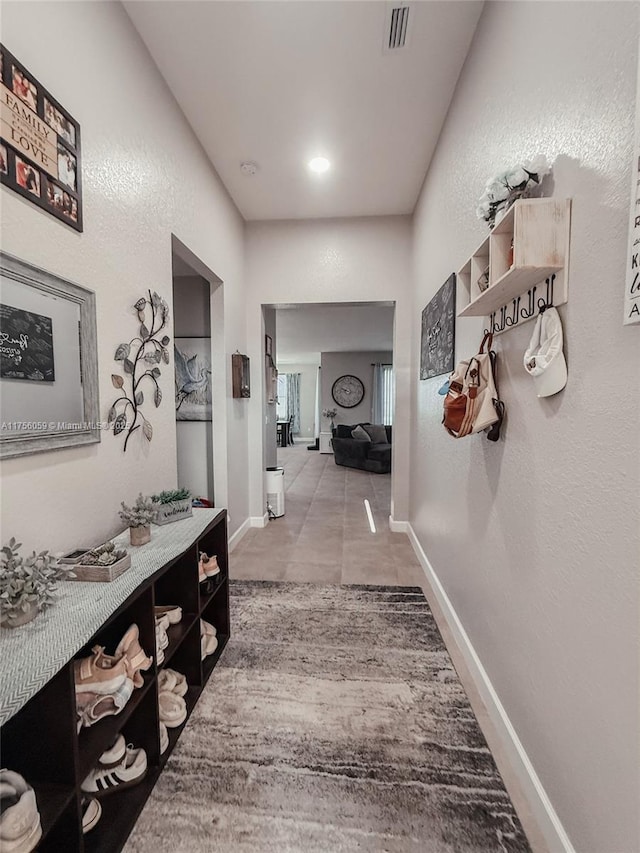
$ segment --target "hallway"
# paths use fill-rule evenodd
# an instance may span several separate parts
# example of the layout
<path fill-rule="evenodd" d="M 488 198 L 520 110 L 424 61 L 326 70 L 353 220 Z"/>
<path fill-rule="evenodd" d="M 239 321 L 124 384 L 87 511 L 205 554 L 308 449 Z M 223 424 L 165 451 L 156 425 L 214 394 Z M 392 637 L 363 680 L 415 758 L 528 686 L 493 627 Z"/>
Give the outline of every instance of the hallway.
<path fill-rule="evenodd" d="M 406 534 L 389 532 L 389 523 L 391 475 L 378 475 L 335 465 L 333 456 L 307 450 L 305 442 L 286 448 L 278 448 L 278 464 L 285 469 L 285 516 L 269 522 L 265 529 L 251 528 L 229 556 L 229 571 L 231 579 L 283 581 L 319 584 L 358 584 L 418 586 L 422 589 L 451 659 L 534 853 L 548 853 L 549 849 L 508 756 L 508 752 L 487 710 Z M 369 500 L 376 529 L 375 533 L 370 532 L 363 500 Z"/>
<path fill-rule="evenodd" d="M 382 475 L 336 466 L 333 455 L 307 451 L 306 442 L 278 450 L 278 464 L 285 468 L 285 516 L 271 521 L 265 529 L 251 528 L 230 556 L 230 576 L 235 579 L 255 579 L 323 583 L 401 585 L 422 585 L 424 576 L 406 534 L 389 532 L 391 475 Z M 370 531 L 364 504 L 365 498 L 369 501 L 376 529 L 375 534 Z"/>

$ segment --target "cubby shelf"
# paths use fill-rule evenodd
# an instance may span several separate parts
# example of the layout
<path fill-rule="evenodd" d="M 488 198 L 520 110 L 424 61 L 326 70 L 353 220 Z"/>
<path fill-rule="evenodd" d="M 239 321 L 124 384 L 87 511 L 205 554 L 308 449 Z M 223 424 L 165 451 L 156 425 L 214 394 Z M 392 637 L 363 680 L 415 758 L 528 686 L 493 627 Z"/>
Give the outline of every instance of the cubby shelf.
<path fill-rule="evenodd" d="M 457 273 L 466 300 L 457 316 L 488 316 L 542 282 L 549 276 L 556 274 L 553 302 L 557 305 L 567 301 L 567 272 L 569 253 L 571 201 L 547 198 L 518 200 Z"/>
<path fill-rule="evenodd" d="M 199 616 L 198 614 L 183 614 L 182 618 L 179 623 L 170 626 L 167 632 L 169 644 L 164 650 L 164 659 L 158 668 L 170 667 L 170 663 L 185 638 Z"/>
<path fill-rule="evenodd" d="M 42 832 L 42 842 L 46 840 L 59 817 L 70 804 L 75 801 L 76 794 L 74 786 L 49 783 L 37 783 L 33 785 L 39 808 Z"/>
<path fill-rule="evenodd" d="M 184 618 L 170 629 L 164 664 L 185 674 L 189 686 L 185 698 L 189 718 L 223 650 L 230 633 L 227 529 L 225 510 L 212 512 L 212 519 L 178 556 L 151 566 L 147 576 L 108 616 L 93 636 L 30 700 L 1 727 L 3 765 L 19 772 L 34 788 L 44 832 L 38 851 L 108 853 L 121 850 L 186 723 L 169 731 L 169 746 L 162 756 L 160 752 L 157 674 L 161 669 L 155 659 L 154 605 L 180 605 Z M 94 645 L 104 646 L 110 654 L 128 627 L 135 622 L 139 627 L 141 645 L 155 660 L 151 668 L 143 674 L 144 684 L 134 692 L 120 714 L 106 717 L 87 729 L 77 730 L 73 673 L 73 660 L 90 654 Z M 115 790 L 100 798 L 103 814 L 97 826 L 85 836 L 81 826 L 81 783 L 93 765 L 121 731 L 127 742 L 146 749 L 148 772 L 139 784 L 123 790 Z M 198 554 L 201 550 L 217 557 L 221 570 L 216 586 L 209 594 L 201 595 L 198 580 Z M 200 618 L 215 624 L 220 640 L 216 653 L 201 661 Z M 183 541 L 188 537 L 189 526 L 182 528 Z M 175 523 L 175 528 L 189 524 L 190 519 Z M 167 556 L 163 545 L 157 553 Z M 109 587 L 119 584 L 117 578 Z"/>
<path fill-rule="evenodd" d="M 90 727 L 81 729 L 79 733 L 79 775 L 82 780 L 91 769 L 105 749 L 125 726 L 129 719 L 136 711 L 138 707 L 143 701 L 147 692 L 155 686 L 155 676 L 145 673 L 145 682 L 142 687 L 134 690 L 132 696 L 122 710 L 120 714 L 107 716 Z"/>

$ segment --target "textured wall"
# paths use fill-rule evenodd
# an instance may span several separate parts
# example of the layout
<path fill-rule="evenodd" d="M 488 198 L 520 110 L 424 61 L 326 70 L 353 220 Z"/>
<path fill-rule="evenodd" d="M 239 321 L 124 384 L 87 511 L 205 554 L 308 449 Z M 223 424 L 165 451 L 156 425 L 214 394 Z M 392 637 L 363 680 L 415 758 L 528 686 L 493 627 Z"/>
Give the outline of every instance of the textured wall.
<path fill-rule="evenodd" d="M 248 337 L 252 362 L 261 356 L 255 348 L 261 334 L 261 304 L 365 302 L 395 300 L 394 363 L 396 374 L 396 421 L 394 428 L 396 447 L 392 476 L 392 514 L 399 519 L 406 519 L 408 508 L 409 386 L 410 338 L 411 222 L 407 216 L 347 219 L 249 223 L 246 227 L 246 278 L 248 290 Z M 251 516 L 259 515 L 262 502 L 260 438 L 263 421 L 262 401 L 252 394 L 250 426 L 250 484 Z"/>
<path fill-rule="evenodd" d="M 640 354 L 640 328 L 621 326 L 627 233 L 638 33 L 638 5 L 629 3 L 487 3 L 458 86 L 415 216 L 414 365 L 419 361 L 420 311 L 451 271 L 459 268 L 487 232 L 473 214 L 486 180 L 502 166 L 542 152 L 555 159 L 553 195 L 573 198 L 569 302 L 561 308 L 570 378 L 564 393 L 539 401 L 521 363 L 533 323 L 511 330 L 498 339 L 501 391 L 509 413 L 503 438 L 496 445 L 479 436 L 455 442 L 441 428 L 441 379 L 420 382 L 413 372 L 411 522 L 466 629 L 576 849 L 582 853 L 631 853 L 638 850 L 638 484 L 638 361 Z M 457 321 L 457 358 L 473 352 L 479 341 L 482 320 Z"/>
<path fill-rule="evenodd" d="M 226 354 L 245 346 L 245 310 L 243 288 L 243 223 L 172 98 L 119 3 L 6 3 L 2 10 L 2 41 L 80 122 L 82 139 L 85 233 L 78 234 L 2 187 L 2 248 L 8 252 L 96 291 L 99 358 L 100 411 L 104 419 L 115 396 L 110 379 L 116 345 L 137 330 L 130 306 L 149 287 L 172 301 L 171 236 L 172 232 L 224 281 Z M 3 537 L 14 535 L 28 547 L 60 549 L 101 539 L 122 526 L 116 514 L 120 500 L 176 484 L 176 436 L 173 400 L 173 366 L 160 377 L 164 400 L 160 408 L 148 414 L 155 430 L 152 444 L 144 446 L 133 438 L 125 455 L 121 439 L 105 433 L 100 444 L 82 449 L 69 449 L 7 461 L 2 467 L 2 507 Z M 234 527 L 247 517 L 246 409 L 229 405 L 215 428 L 221 436 L 228 434 L 228 459 L 239 460 L 226 495 L 217 497 L 229 505 Z M 227 398 L 231 397 L 230 359 L 225 355 Z"/>

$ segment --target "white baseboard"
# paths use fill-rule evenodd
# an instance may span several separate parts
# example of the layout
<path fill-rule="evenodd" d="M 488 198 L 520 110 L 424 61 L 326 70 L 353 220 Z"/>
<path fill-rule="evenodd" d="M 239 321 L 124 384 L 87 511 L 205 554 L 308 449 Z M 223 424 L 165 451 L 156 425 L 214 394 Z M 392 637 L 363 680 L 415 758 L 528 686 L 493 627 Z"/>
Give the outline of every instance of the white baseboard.
<path fill-rule="evenodd" d="M 228 544 L 228 552 L 231 553 L 251 527 L 251 519 L 247 518 L 239 528 L 234 533 L 229 539 Z"/>
<path fill-rule="evenodd" d="M 417 538 L 411 524 L 406 522 L 406 531 L 431 587 L 483 701 L 501 740 L 527 800 L 552 853 L 576 853 L 574 848 L 510 720 L 490 679 L 437 575 Z M 393 522 L 400 525 L 404 522 Z"/>
<path fill-rule="evenodd" d="M 263 516 L 259 517 L 250 517 L 249 522 L 250 520 L 250 527 L 261 528 L 265 528 L 268 524 L 268 515 L 266 512 Z"/>
<path fill-rule="evenodd" d="M 409 533 L 410 525 L 408 521 L 402 521 L 396 520 L 391 516 L 389 516 L 389 528 L 391 532 L 400 533 Z"/>

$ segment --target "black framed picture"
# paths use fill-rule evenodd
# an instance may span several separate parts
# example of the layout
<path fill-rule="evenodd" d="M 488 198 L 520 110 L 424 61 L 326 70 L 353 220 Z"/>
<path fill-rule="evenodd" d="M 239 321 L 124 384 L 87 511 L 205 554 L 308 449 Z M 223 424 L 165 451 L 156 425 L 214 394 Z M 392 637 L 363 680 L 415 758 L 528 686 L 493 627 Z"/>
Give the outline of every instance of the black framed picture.
<path fill-rule="evenodd" d="M 4 46 L 0 46 L 0 182 L 76 230 L 83 231 L 82 214 L 81 163 L 80 126 L 44 87 Z"/>
<path fill-rule="evenodd" d="M 452 274 L 434 296 L 422 312 L 420 380 L 427 379 L 453 371 L 454 367 L 456 276 Z"/>

